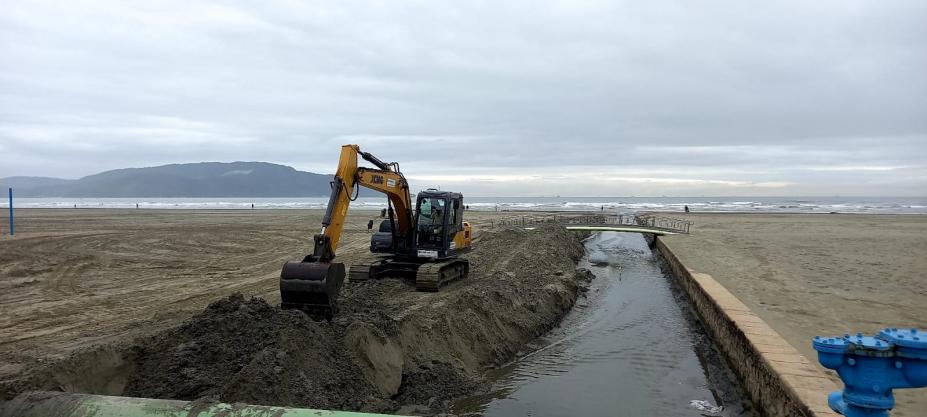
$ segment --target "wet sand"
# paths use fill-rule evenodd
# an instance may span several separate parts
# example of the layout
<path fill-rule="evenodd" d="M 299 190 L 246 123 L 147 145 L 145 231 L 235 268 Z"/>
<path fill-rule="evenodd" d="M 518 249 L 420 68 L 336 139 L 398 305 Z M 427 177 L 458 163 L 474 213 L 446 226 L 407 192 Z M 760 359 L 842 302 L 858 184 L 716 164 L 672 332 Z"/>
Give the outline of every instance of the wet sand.
<path fill-rule="evenodd" d="M 912 327 L 927 328 L 927 280 L 924 275 L 927 265 L 927 215 L 845 215 L 723 214 L 693 213 L 686 217 L 695 222 L 691 235 L 670 236 L 663 239 L 687 267 L 711 275 L 733 293 L 810 360 L 817 363 L 811 340 L 815 335 L 836 335 L 859 331 L 871 333 L 885 327 Z M 913 416 L 927 408 L 927 390 L 896 390 L 897 409 L 892 415 Z"/>

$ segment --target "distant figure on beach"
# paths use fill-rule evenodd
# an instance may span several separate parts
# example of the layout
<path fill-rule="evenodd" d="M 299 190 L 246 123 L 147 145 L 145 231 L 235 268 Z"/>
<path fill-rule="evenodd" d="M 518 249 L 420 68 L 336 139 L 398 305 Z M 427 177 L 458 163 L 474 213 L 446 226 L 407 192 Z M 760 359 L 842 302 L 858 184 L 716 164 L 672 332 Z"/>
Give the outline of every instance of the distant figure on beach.
<path fill-rule="evenodd" d="M 139 207 L 139 205 L 137 202 L 136 204 L 136 209 L 140 208 Z"/>
<path fill-rule="evenodd" d="M 385 208 L 384 207 L 381 211 L 380 217 L 383 218 L 385 218 L 386 217 L 387 209 Z"/>
<path fill-rule="evenodd" d="M 254 203 L 251 203 L 251 208 L 254 209 Z"/>
<path fill-rule="evenodd" d="M 368 221 L 367 227 L 368 231 L 371 231 L 373 227 L 374 224 L 374 220 L 372 219 Z"/>
<path fill-rule="evenodd" d="M 689 207 L 686 205 L 684 205 L 684 209 L 685 213 L 689 213 L 690 211 Z"/>
<path fill-rule="evenodd" d="M 602 205 L 600 209 L 600 211 L 604 211 L 604 205 Z"/>

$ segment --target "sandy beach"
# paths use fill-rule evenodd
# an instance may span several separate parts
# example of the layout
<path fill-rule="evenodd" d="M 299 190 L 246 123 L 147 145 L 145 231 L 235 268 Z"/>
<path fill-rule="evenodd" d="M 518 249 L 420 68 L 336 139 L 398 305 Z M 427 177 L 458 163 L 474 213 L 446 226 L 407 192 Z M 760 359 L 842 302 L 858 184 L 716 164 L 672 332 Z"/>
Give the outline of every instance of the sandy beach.
<path fill-rule="evenodd" d="M 927 283 L 923 274 L 927 267 L 927 215 L 837 215 L 743 214 L 694 214 L 686 216 L 694 223 L 691 234 L 665 237 L 665 241 L 684 264 L 695 271 L 712 275 L 816 365 L 816 353 L 810 345 L 814 335 L 841 335 L 847 332 L 873 333 L 884 327 L 912 327 L 927 328 Z M 895 392 L 898 408 L 891 415 L 916 416 L 915 409 L 927 410 L 927 391 L 900 390 Z"/>
<path fill-rule="evenodd" d="M 31 209 L 18 212 L 17 237 L 0 241 L 0 378 L 17 372 L 29 363 L 57 358 L 84 347 L 146 334 L 175 325 L 206 307 L 210 302 L 235 292 L 265 297 L 271 305 L 279 302 L 277 285 L 281 264 L 311 251 L 311 235 L 317 232 L 322 212 L 318 210 L 161 210 Z M 812 361 L 816 358 L 809 342 L 815 334 L 832 335 L 853 331 L 872 332 L 887 326 L 927 328 L 927 292 L 922 271 L 927 270 L 927 216 L 893 215 L 691 214 L 692 234 L 665 238 L 686 266 L 715 277 Z M 366 224 L 380 213 L 371 211 L 353 211 L 339 249 L 339 260 L 348 263 L 367 252 L 369 237 Z M 898 416 L 913 415 L 910 410 L 927 405 L 927 392 L 900 392 Z M 477 235 L 488 227 L 491 220 L 514 213 L 467 212 L 467 220 L 474 224 Z"/>
<path fill-rule="evenodd" d="M 323 212 L 319 210 L 165 210 L 29 209 L 17 211 L 16 239 L 0 240 L 0 365 L 0 378 L 18 371 L 28 362 L 60 357 L 79 348 L 145 334 L 174 325 L 200 311 L 212 301 L 235 292 L 261 296 L 273 303 L 279 303 L 278 282 L 280 270 L 284 261 L 300 259 L 311 250 L 311 236 L 317 233 Z M 349 264 L 358 255 L 367 253 L 369 242 L 368 221 L 377 218 L 379 211 L 353 211 L 340 244 L 338 259 Z M 482 223 L 496 214 L 469 212 L 466 219 L 475 224 L 477 238 Z"/>

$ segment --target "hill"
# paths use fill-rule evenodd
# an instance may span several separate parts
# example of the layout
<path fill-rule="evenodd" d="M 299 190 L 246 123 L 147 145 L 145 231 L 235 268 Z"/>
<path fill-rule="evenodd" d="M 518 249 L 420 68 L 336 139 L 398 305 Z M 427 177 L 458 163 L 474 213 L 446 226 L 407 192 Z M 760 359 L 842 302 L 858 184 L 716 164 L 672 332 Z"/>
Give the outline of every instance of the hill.
<path fill-rule="evenodd" d="M 173 164 L 153 167 L 116 169 L 74 180 L 42 177 L 10 177 L 0 179 L 0 187 L 12 186 L 17 195 L 23 197 L 65 197 L 88 198 L 115 197 L 312 197 L 327 196 L 330 192 L 331 176 L 296 170 L 292 167 L 264 162 L 200 162 L 202 163 Z"/>
<path fill-rule="evenodd" d="M 4 190 L 8 187 L 12 187 L 16 189 L 23 189 L 40 187 L 45 186 L 58 185 L 74 181 L 66 179 L 47 177 L 14 176 L 12 177 L 0 178 L 0 185 Z"/>

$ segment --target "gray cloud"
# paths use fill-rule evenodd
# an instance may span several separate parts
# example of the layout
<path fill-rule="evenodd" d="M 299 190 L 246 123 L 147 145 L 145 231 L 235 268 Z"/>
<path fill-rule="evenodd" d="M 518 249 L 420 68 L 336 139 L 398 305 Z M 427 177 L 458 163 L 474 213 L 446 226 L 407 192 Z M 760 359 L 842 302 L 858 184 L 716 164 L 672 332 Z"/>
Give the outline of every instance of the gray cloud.
<path fill-rule="evenodd" d="M 0 174 L 78 177 L 111 168 L 206 160 L 265 160 L 319 172 L 332 171 L 340 143 L 355 142 L 389 160 L 399 160 L 416 183 L 459 188 L 473 195 L 645 195 L 786 195 L 793 194 L 922 195 L 927 186 L 927 28 L 927 4 L 921 1 L 715 2 L 507 2 L 403 3 L 275 1 L 261 4 L 222 2 L 159 2 L 145 5 L 114 1 L 63 3 L 36 1 L 5 4 L 0 19 Z"/>

